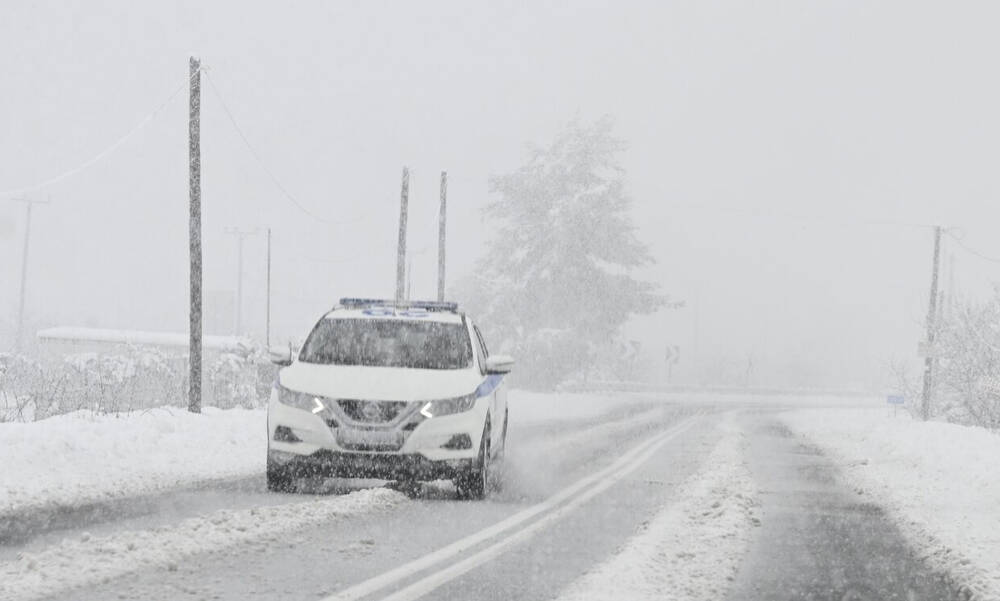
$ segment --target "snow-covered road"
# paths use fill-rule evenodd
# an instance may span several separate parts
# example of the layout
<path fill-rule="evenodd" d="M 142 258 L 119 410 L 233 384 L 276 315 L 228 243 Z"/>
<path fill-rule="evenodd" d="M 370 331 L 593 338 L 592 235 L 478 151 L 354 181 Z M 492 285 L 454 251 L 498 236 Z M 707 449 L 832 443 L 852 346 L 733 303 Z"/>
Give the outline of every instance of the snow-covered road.
<path fill-rule="evenodd" d="M 878 525 L 808 533 L 816 542 L 832 531 L 841 539 L 811 546 L 782 572 L 767 561 L 769 549 L 780 549 L 796 524 L 826 524 L 840 512 L 857 525 L 850 503 L 805 504 L 788 514 L 788 496 L 775 490 L 816 492 L 810 471 L 795 464 L 803 457 L 787 435 L 776 437 L 780 413 L 795 400 L 665 398 L 652 395 L 513 395 L 509 453 L 505 465 L 504 488 L 485 502 L 457 501 L 450 485 L 427 485 L 413 498 L 385 488 L 364 489 L 356 483 L 330 481 L 309 484 L 297 494 L 266 493 L 258 459 L 247 459 L 243 475 L 228 473 L 228 481 L 199 475 L 184 486 L 109 497 L 113 511 L 74 514 L 69 503 L 39 532 L 0 548 L 0 599 L 324 599 L 344 601 L 374 599 L 550 599 L 663 598 L 680 600 L 773 598 L 808 567 L 822 573 L 829 567 L 854 590 L 881 590 L 909 574 L 934 582 L 933 573 L 912 554 L 893 526 L 876 512 L 866 518 Z M 875 570 L 845 570 L 844 548 L 863 548 L 876 535 L 882 547 L 897 549 Z M 850 500 L 854 493 L 832 460 L 810 452 L 809 464 L 826 465 L 823 495 Z M 129 482 L 128 470 L 122 468 L 119 482 Z M 810 519 L 810 507 L 824 514 Z M 80 497 L 94 505 L 93 494 Z"/>

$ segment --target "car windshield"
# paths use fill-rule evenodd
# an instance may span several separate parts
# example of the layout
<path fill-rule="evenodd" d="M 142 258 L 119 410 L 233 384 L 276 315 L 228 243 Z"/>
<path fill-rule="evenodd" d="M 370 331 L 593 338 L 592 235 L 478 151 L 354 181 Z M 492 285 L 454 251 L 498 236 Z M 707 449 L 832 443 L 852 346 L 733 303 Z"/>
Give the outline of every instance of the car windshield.
<path fill-rule="evenodd" d="M 322 364 L 429 369 L 458 369 L 470 367 L 472 359 L 472 350 L 467 330 L 463 324 L 431 321 L 389 320 L 350 318 L 346 319 L 324 319 L 316 327 L 307 339 L 299 359 L 304 362 Z"/>

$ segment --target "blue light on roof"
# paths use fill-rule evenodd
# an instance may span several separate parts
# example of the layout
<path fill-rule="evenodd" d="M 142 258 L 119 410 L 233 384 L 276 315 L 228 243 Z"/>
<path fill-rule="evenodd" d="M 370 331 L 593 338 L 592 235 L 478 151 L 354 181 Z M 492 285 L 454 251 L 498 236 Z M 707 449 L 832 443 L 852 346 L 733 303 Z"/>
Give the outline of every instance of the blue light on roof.
<path fill-rule="evenodd" d="M 408 308 L 423 309 L 427 311 L 443 311 L 456 312 L 458 309 L 458 303 L 453 302 L 412 300 L 398 301 L 386 299 L 356 298 L 346 297 L 340 299 L 340 306 L 352 308 L 370 307 L 374 306 L 383 307 Z"/>

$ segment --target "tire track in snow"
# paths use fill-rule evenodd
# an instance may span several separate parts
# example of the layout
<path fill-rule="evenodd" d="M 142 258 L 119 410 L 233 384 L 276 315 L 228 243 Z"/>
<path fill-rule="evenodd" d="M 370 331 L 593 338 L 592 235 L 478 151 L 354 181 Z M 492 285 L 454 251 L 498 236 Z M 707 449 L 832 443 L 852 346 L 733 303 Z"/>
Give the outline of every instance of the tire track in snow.
<path fill-rule="evenodd" d="M 257 542 L 274 543 L 284 539 L 284 534 L 317 523 L 382 511 L 407 501 L 401 493 L 384 489 L 370 489 L 338 497 L 309 502 L 259 507 L 241 511 L 223 510 L 201 517 L 187 519 L 173 526 L 144 530 L 119 532 L 105 537 L 92 537 L 86 534 L 35 553 L 23 553 L 15 560 L 0 564 L 0 600 L 23 600 L 39 598 L 77 587 L 100 583 L 139 569 L 160 566 L 168 570 L 175 570 L 178 561 L 192 555 L 222 550 L 229 547 Z"/>
<path fill-rule="evenodd" d="M 697 601 L 713 601 L 724 597 L 749 546 L 756 498 L 755 486 L 745 459 L 746 442 L 744 433 L 733 423 L 733 414 L 728 414 L 720 427 L 726 432 L 706 461 L 703 469 L 686 480 L 679 488 L 677 502 L 665 508 L 612 557 L 568 586 L 559 597 L 559 601 L 602 601 L 607 599 Z"/>

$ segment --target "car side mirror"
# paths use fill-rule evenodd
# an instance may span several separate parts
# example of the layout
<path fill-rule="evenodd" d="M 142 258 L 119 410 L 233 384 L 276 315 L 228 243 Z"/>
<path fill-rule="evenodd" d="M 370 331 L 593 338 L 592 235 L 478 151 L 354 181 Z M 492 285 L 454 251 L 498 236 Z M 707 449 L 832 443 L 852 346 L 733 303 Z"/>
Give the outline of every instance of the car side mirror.
<path fill-rule="evenodd" d="M 273 346 L 268 348 L 268 357 L 271 362 L 279 366 L 289 366 L 293 361 L 292 351 L 290 347 Z"/>
<path fill-rule="evenodd" d="M 515 362 L 513 358 L 507 355 L 494 355 L 487 358 L 485 363 L 485 367 L 487 374 L 507 374 L 512 370 Z"/>

